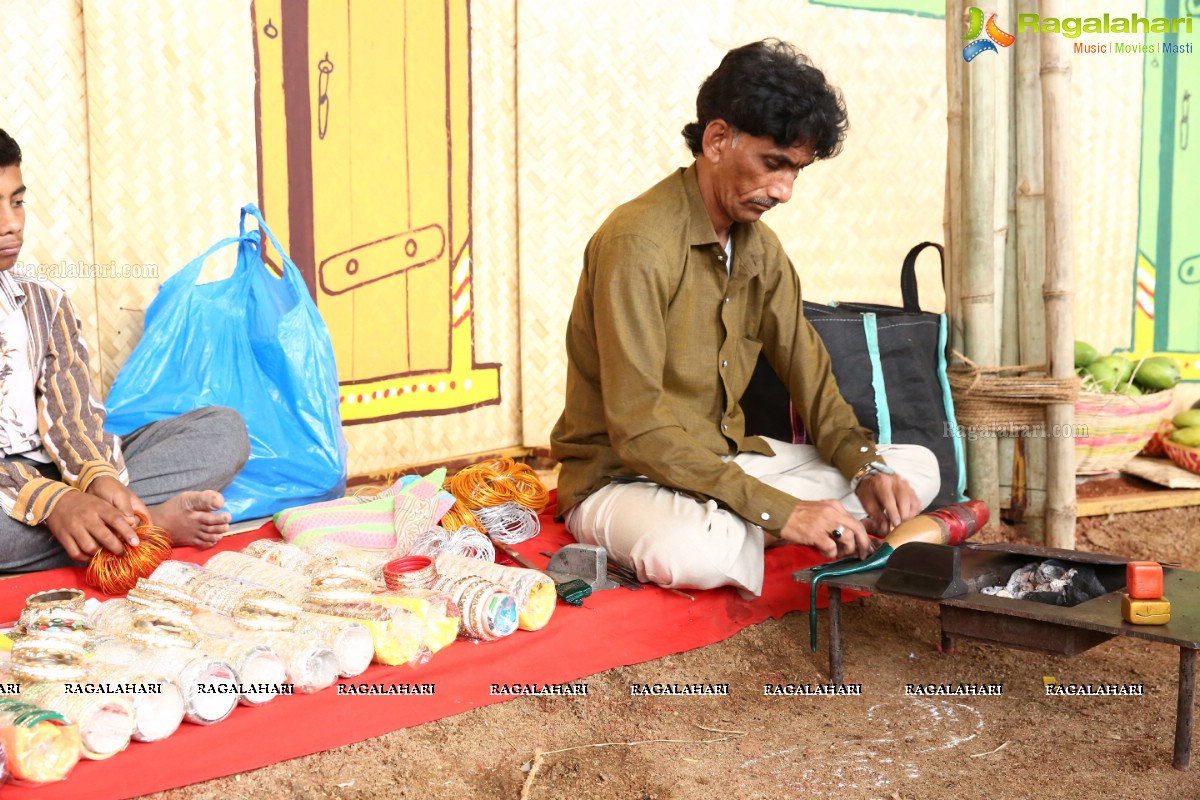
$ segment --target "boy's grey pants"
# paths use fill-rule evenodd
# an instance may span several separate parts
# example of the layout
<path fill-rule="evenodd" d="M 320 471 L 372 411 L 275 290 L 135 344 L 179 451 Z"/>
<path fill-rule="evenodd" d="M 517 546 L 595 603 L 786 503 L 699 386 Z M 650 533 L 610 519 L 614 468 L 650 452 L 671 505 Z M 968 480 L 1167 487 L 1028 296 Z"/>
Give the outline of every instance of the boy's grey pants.
<path fill-rule="evenodd" d="M 221 490 L 231 483 L 248 459 L 250 447 L 245 425 L 237 411 L 213 405 L 144 426 L 122 438 L 122 448 L 130 480 L 129 487 L 147 506 L 154 507 L 185 490 Z M 70 559 L 45 525 L 29 526 L 0 512 L 0 572 L 26 572 L 80 565 Z M 60 481 L 61 475 L 53 464 L 45 465 L 23 460 L 50 478 Z"/>

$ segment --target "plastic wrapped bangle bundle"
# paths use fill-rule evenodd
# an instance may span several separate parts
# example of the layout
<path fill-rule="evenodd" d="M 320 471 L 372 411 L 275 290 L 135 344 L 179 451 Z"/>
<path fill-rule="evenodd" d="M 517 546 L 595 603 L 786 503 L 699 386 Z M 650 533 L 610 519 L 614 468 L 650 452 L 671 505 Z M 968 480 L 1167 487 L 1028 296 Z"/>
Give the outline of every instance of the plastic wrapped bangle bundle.
<path fill-rule="evenodd" d="M 278 686 L 287 681 L 287 674 L 282 659 L 270 646 L 222 635 L 202 633 L 197 649 L 206 654 L 229 663 L 235 670 L 237 681 L 244 691 L 239 695 L 238 702 L 243 705 L 252 706 L 262 705 L 278 695 Z"/>
<path fill-rule="evenodd" d="M 433 559 L 428 556 L 410 555 L 388 562 L 384 567 L 384 581 L 388 589 L 392 591 L 402 591 L 406 589 L 431 589 L 439 574 L 434 565 Z"/>
<path fill-rule="evenodd" d="M 523 630 L 538 630 L 548 623 L 554 611 L 557 598 L 553 581 L 543 573 L 534 570 L 510 567 L 452 555 L 444 555 L 437 558 L 437 570 L 443 574 L 453 576 L 478 575 L 502 586 L 518 600 L 518 625 Z"/>
<path fill-rule="evenodd" d="M 63 780 L 79 760 L 81 748 L 78 726 L 68 722 L 62 715 L 13 698 L 0 698 L 0 748 L 4 751 L 6 767 L 12 778 L 37 784 Z"/>
<path fill-rule="evenodd" d="M 94 683 L 112 686 L 138 686 L 144 689 L 127 695 L 132 704 L 133 714 L 133 740 L 145 742 L 159 741 L 168 737 L 178 729 L 184 718 L 184 700 L 182 692 L 178 686 L 166 678 L 132 668 L 92 662 L 89 666 L 89 677 Z"/>
<path fill-rule="evenodd" d="M 288 600 L 268 589 L 249 592 L 242 596 L 229 614 L 239 624 L 245 628 L 260 631 L 289 631 L 294 628 L 296 619 L 301 610 L 301 606 Z"/>
<path fill-rule="evenodd" d="M 373 651 L 373 660 L 379 663 L 392 666 L 403 664 L 414 666 L 425 662 L 432 653 L 425 643 L 425 629 L 421 621 L 415 615 L 400 609 L 391 609 L 376 605 L 372 602 L 333 604 L 305 604 L 306 615 L 337 620 L 350 620 L 364 626 L 370 633 Z"/>
<path fill-rule="evenodd" d="M 367 573 L 357 568 L 338 566 L 329 569 L 313 577 L 308 591 L 303 600 L 306 604 L 331 605 L 362 602 L 367 601 L 374 592 L 380 588 L 379 583 Z"/>
<path fill-rule="evenodd" d="M 237 578 L 269 588 L 294 602 L 302 602 L 309 589 L 309 579 L 300 574 L 246 554 L 226 551 L 215 554 L 206 563 L 205 568 L 222 575 Z"/>
<path fill-rule="evenodd" d="M 258 558 L 286 569 L 308 575 L 313 575 L 339 565 L 337 559 L 330 556 L 318 556 L 308 553 L 301 548 L 290 543 L 264 539 L 256 541 L 247 546 L 242 552 L 253 557 Z"/>
<path fill-rule="evenodd" d="M 297 621 L 295 632 L 300 635 L 310 637 L 323 643 L 333 651 L 337 660 L 339 677 L 352 677 L 362 674 L 370 664 L 374 653 L 373 636 L 366 626 L 359 622 L 352 620 L 306 613 L 302 612 Z"/>
<path fill-rule="evenodd" d="M 514 632 L 518 628 L 517 600 L 501 586 L 489 580 L 473 575 L 459 577 L 443 575 L 436 580 L 433 589 L 450 595 L 461 614 L 460 635 L 483 641 L 497 640 Z"/>
<path fill-rule="evenodd" d="M 302 548 L 315 558 L 334 559 L 338 566 L 355 568 L 369 575 L 374 580 L 383 581 L 383 566 L 398 555 L 389 550 L 370 550 L 359 548 L 328 540 L 319 540 Z"/>
<path fill-rule="evenodd" d="M 174 587 L 150 579 L 142 578 L 126 595 L 127 600 L 140 606 L 158 608 L 174 608 L 190 614 L 196 610 L 197 599 L 186 592 Z"/>
<path fill-rule="evenodd" d="M 418 626 L 421 645 L 432 655 L 456 640 L 461 630 L 460 611 L 449 594 L 427 590 L 408 590 L 402 593 L 384 592 L 372 596 L 371 603 L 386 609 L 396 615 L 393 625 L 407 627 Z"/>
<path fill-rule="evenodd" d="M 236 683 L 234 669 L 226 661 L 208 656 L 199 651 L 175 647 L 153 648 L 119 636 L 98 637 L 94 659 L 99 663 L 131 667 L 151 673 L 161 675 L 175 683 L 182 690 L 185 706 L 185 719 L 195 724 L 213 724 L 225 718 L 237 704 Z"/>
<path fill-rule="evenodd" d="M 22 698 L 41 707 L 58 713 L 78 727 L 82 755 L 91 760 L 104 760 L 122 751 L 128 746 L 134 731 L 134 712 L 130 700 L 124 697 L 99 693 L 69 693 L 63 683 L 55 682 L 23 683 L 21 687 Z"/>
<path fill-rule="evenodd" d="M 338 669 L 337 657 L 331 649 L 321 642 L 310 637 L 291 631 L 246 630 L 240 622 L 209 612 L 203 612 L 196 615 L 194 620 L 200 630 L 208 634 L 226 636 L 240 640 L 264 644 L 276 652 L 283 662 L 288 682 L 300 693 L 312 693 L 328 687 L 336 681 Z"/>
<path fill-rule="evenodd" d="M 31 636 L 14 643 L 11 652 L 11 669 L 18 681 L 38 682 L 45 681 L 74 682 L 81 680 L 86 674 L 84 648 L 79 642 L 56 636 Z"/>
<path fill-rule="evenodd" d="M 248 595 L 259 599 L 274 598 L 283 603 L 284 598 L 278 593 L 244 580 L 216 573 L 186 562 L 166 561 L 151 576 L 153 581 L 173 587 L 195 598 L 197 603 L 225 614 L 234 614 Z"/>

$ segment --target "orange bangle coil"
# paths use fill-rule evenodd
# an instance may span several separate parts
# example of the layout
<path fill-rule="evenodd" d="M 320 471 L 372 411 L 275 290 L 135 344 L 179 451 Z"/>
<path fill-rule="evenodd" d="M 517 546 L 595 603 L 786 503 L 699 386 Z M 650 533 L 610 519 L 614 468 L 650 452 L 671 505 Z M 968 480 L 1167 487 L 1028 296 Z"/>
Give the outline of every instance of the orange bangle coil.
<path fill-rule="evenodd" d="M 150 524 L 147 519 L 142 524 L 134 529 L 140 542 L 135 546 L 124 544 L 125 552 L 120 556 L 103 549 L 96 552 L 91 559 L 85 571 L 85 582 L 108 595 L 122 595 L 135 586 L 139 578 L 149 577 L 162 562 L 170 558 L 172 551 L 170 535 L 165 529 Z"/>

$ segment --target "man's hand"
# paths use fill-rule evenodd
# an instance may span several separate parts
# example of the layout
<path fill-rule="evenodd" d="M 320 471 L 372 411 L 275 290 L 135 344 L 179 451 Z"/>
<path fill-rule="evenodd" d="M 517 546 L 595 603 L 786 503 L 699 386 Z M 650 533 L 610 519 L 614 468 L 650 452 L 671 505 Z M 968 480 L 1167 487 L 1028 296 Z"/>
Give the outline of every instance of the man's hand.
<path fill-rule="evenodd" d="M 61 544 L 69 557 L 76 561 L 86 561 L 102 548 L 118 555 L 124 554 L 124 542 L 136 546 L 137 538 L 127 515 L 116 506 L 91 494 L 71 488 L 62 495 L 45 522 L 54 538 Z"/>
<path fill-rule="evenodd" d="M 815 547 L 826 559 L 857 554 L 859 558 L 865 558 L 874 551 L 875 546 L 862 522 L 856 519 L 836 500 L 802 501 L 797 503 L 779 535 L 784 541 Z M 841 538 L 835 538 L 831 533 L 840 528 Z"/>
<path fill-rule="evenodd" d="M 917 515 L 921 509 L 920 502 L 911 486 L 902 478 L 895 474 L 873 473 L 863 478 L 856 488 L 855 492 L 868 516 L 867 523 L 875 536 L 885 537 L 892 528 Z"/>

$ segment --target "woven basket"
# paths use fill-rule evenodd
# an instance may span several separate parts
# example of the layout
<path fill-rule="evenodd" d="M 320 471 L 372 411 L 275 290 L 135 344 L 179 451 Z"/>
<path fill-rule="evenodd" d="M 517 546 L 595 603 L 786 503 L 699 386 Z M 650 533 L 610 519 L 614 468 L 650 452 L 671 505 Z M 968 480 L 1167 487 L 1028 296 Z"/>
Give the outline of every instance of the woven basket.
<path fill-rule="evenodd" d="M 1087 435 L 1077 435 L 1075 440 L 1076 474 L 1085 475 L 1119 470 L 1133 458 L 1149 442 L 1174 399 L 1174 388 L 1145 396 L 1133 397 L 1116 394 L 1082 393 L 1076 403 L 1075 414 L 1076 431 Z"/>
<path fill-rule="evenodd" d="M 953 397 L 956 420 L 959 425 L 974 432 L 984 432 L 1007 435 L 1045 431 L 1045 406 L 1057 403 L 1074 403 L 1079 395 L 1079 379 L 1073 376 L 1066 378 L 1051 378 L 1045 375 L 1046 365 L 1023 365 L 1000 367 L 981 367 L 955 350 L 952 355 L 963 363 L 947 368 L 947 375 Z"/>
<path fill-rule="evenodd" d="M 1200 475 L 1200 447 L 1190 447 L 1179 444 L 1169 439 L 1164 439 L 1162 443 L 1164 449 L 1171 460 L 1177 465 L 1193 473 Z"/>

